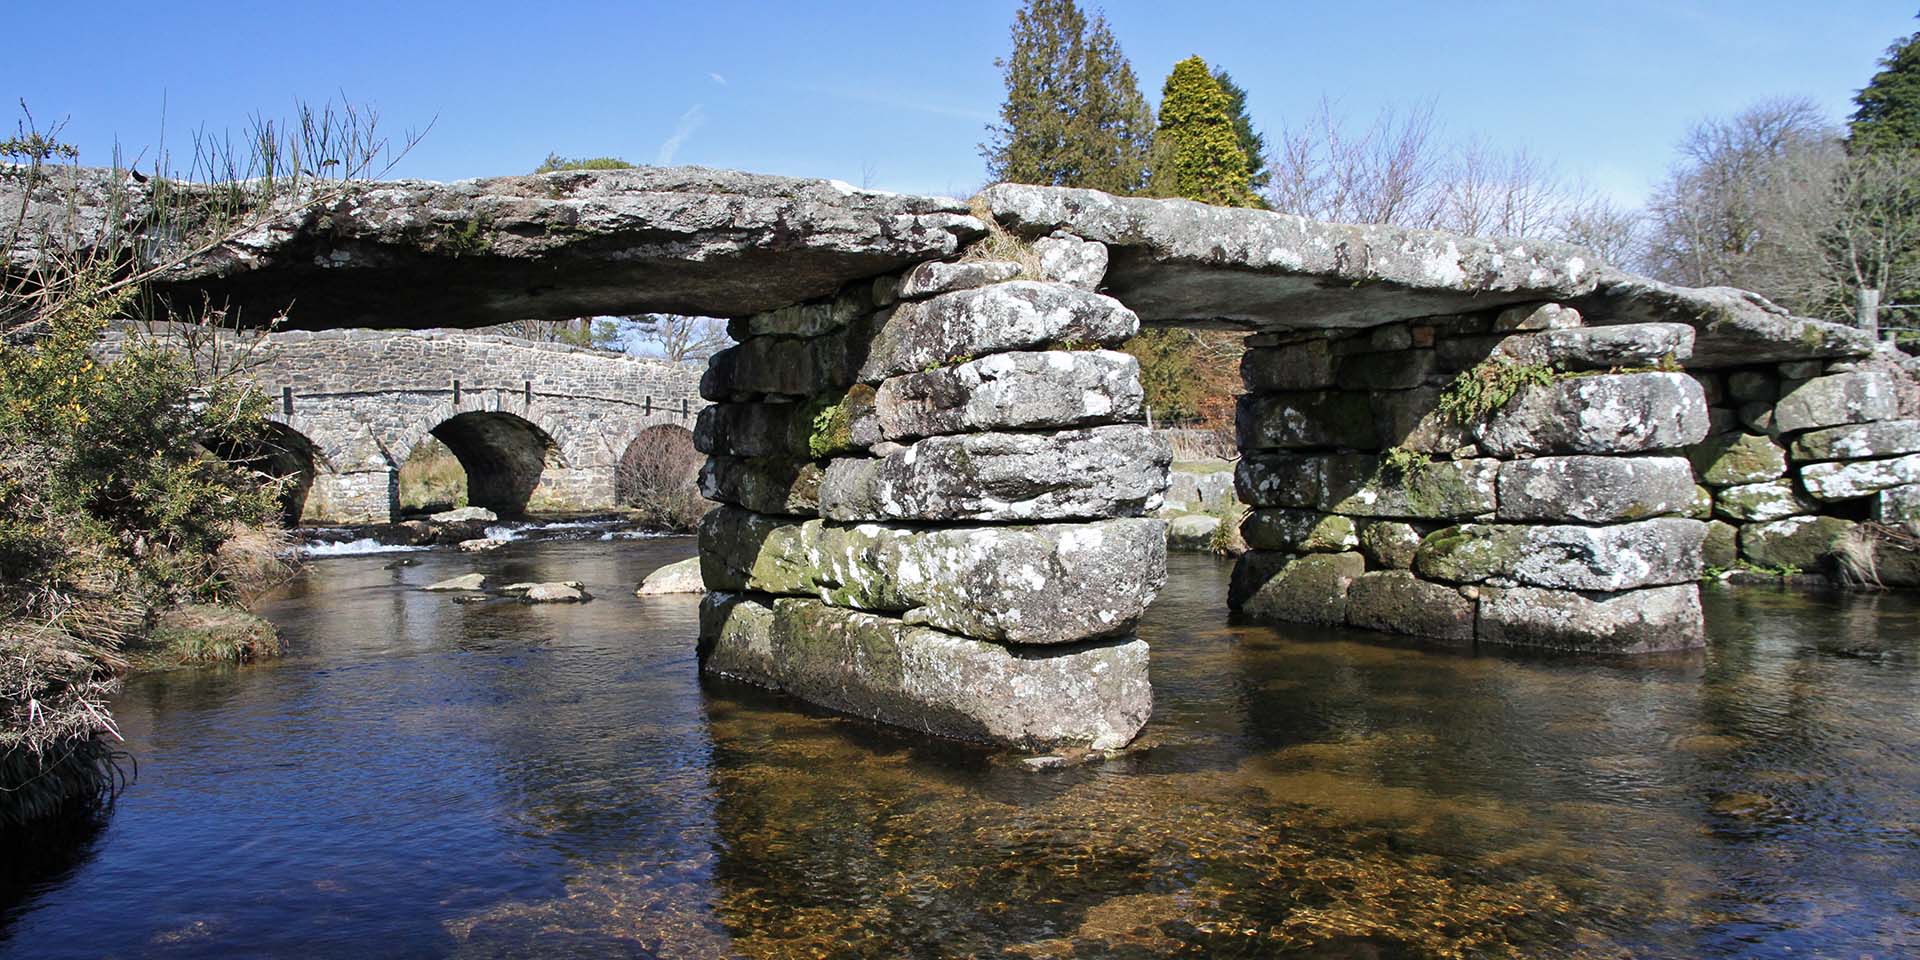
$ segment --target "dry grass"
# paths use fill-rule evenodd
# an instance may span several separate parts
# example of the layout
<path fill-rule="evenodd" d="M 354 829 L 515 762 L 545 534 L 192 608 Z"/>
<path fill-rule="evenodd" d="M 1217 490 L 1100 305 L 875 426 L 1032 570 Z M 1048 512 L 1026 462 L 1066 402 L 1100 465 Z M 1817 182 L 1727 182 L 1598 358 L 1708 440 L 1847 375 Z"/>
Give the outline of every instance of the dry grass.
<path fill-rule="evenodd" d="M 118 669 L 125 667 L 117 644 L 86 640 L 53 626 L 12 618 L 0 624 L 0 702 L 0 828 L 24 824 L 50 815 L 71 804 L 89 807 L 112 795 L 122 782 L 116 765 L 118 733 L 107 707 L 107 699 L 119 688 Z"/>
<path fill-rule="evenodd" d="M 243 604 L 250 604 L 269 589 L 290 579 L 301 567 L 292 533 L 278 526 L 265 527 L 237 527 L 215 552 L 216 571 L 233 589 Z"/>
<path fill-rule="evenodd" d="M 427 512 L 468 506 L 468 485 L 465 470 L 450 449 L 436 438 L 430 437 L 419 444 L 401 467 L 398 478 L 400 509 L 405 512 Z"/>
<path fill-rule="evenodd" d="M 985 223 L 988 229 L 988 235 L 968 246 L 962 253 L 961 262 L 994 261 L 1014 262 L 1021 267 L 1019 279 L 1044 279 L 1039 253 L 1031 243 L 1011 233 L 997 223 L 983 197 L 976 196 L 968 202 L 971 214 Z"/>

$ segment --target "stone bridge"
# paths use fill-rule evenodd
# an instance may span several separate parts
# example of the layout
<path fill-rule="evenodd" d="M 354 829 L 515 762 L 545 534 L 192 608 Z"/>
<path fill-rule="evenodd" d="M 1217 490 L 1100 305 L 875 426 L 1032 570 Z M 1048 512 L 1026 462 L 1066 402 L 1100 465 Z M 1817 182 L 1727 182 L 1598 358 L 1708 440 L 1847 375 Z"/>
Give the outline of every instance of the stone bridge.
<path fill-rule="evenodd" d="M 1164 580 L 1164 537 L 1152 514 L 1167 487 L 1169 454 L 1144 425 L 1135 361 L 1111 348 L 1147 324 L 1246 331 L 1236 487 L 1251 507 L 1230 601 L 1243 615 L 1415 635 L 1441 642 L 1619 654 L 1691 648 L 1704 643 L 1698 582 L 1709 564 L 1811 565 L 1863 520 L 1912 520 L 1920 492 L 1920 426 L 1901 358 L 1845 327 L 1799 318 L 1741 290 L 1684 290 L 1618 272 L 1580 249 L 1548 243 L 1312 222 L 1288 215 L 1066 189 L 997 184 L 971 202 L 860 191 L 843 184 L 692 169 L 646 169 L 468 181 L 369 184 L 294 213 L 172 273 L 161 291 L 191 304 L 209 295 L 257 318 L 295 304 L 294 325 L 417 327 L 664 310 L 729 317 L 737 345 L 713 358 L 700 384 L 704 490 L 723 505 L 702 522 L 702 668 L 850 713 L 935 734 L 1027 747 L 1125 745 L 1151 713 L 1148 652 L 1132 628 Z M 470 374 L 509 409 L 525 374 Z M 350 463 L 397 463 L 368 443 L 343 456 Z M 597 449 L 614 451 L 624 428 L 611 428 Z"/>
<path fill-rule="evenodd" d="M 469 503 L 507 514 L 607 511 L 617 507 L 617 467 L 643 432 L 663 426 L 690 430 L 707 402 L 698 396 L 699 367 L 507 337 L 443 329 L 280 331 L 236 342 L 224 337 L 224 348 L 274 400 L 270 418 L 278 426 L 265 451 L 270 471 L 295 479 L 288 503 L 290 516 L 312 523 L 383 523 L 398 518 L 398 472 L 418 444 L 431 435 L 445 443 L 467 472 Z"/>

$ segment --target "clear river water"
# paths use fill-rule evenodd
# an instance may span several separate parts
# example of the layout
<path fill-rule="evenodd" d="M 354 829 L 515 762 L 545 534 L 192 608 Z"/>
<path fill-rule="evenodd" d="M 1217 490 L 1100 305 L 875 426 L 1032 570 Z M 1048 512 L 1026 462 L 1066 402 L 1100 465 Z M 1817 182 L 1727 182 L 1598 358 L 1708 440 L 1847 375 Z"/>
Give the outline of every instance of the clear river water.
<path fill-rule="evenodd" d="M 278 662 L 137 676 L 114 705 L 139 773 L 100 830 L 56 864 L 0 871 L 0 957 L 1034 957 L 1275 956 L 1888 957 L 1920 955 L 1920 603 L 1913 598 L 1709 587 L 1706 653 L 1625 663 L 1428 648 L 1344 630 L 1229 623 L 1224 561 L 1175 555 L 1168 587 L 1140 630 L 1152 645 L 1156 712 L 1136 751 L 1102 763 L 1037 771 L 989 750 L 924 741 L 696 675 L 696 597 L 633 598 L 640 576 L 695 549 L 681 539 L 517 543 L 495 555 L 423 554 L 319 558 L 263 608 L 290 644 Z M 585 606 L 463 605 L 417 587 L 474 569 L 502 579 L 581 579 L 598 598 Z"/>

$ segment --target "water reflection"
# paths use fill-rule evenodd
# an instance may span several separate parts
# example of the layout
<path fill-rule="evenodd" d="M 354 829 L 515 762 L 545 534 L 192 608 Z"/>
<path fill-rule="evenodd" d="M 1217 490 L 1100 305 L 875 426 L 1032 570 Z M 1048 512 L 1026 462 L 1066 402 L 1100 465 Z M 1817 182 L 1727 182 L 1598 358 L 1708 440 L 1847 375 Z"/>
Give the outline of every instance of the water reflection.
<path fill-rule="evenodd" d="M 694 675 L 694 600 L 629 596 L 644 572 L 692 551 L 688 541 L 526 544 L 481 557 L 434 554 L 407 568 L 380 557 L 323 561 L 269 611 L 294 643 L 291 658 L 268 666 L 143 677 L 118 704 L 143 773 L 86 862 L 20 896 L 0 924 L 0 956 L 1008 956 L 1599 956 L 1896 955 L 1920 949 L 1920 709 L 1920 605 L 1909 599 L 1710 589 L 1711 651 L 1649 663 L 1564 660 L 1427 649 L 1356 632 L 1229 623 L 1224 565 L 1176 557 L 1170 588 L 1141 631 L 1153 645 L 1157 710 L 1139 749 L 1109 763 L 1037 773 L 981 749 L 925 742 Z M 581 607 L 461 606 L 412 587 L 473 569 L 507 580 L 580 579 L 601 599 Z"/>

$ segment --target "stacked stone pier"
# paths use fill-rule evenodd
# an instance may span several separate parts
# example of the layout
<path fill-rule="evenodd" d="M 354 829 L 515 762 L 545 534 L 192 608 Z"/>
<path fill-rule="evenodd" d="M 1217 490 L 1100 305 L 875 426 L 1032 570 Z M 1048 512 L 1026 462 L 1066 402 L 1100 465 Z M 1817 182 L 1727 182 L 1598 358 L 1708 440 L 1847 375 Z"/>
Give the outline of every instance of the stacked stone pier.
<path fill-rule="evenodd" d="M 1703 640 L 1698 588 L 1706 524 L 1688 517 L 1695 499 L 1691 467 L 1679 452 L 1707 434 L 1707 407 L 1701 386 L 1677 367 L 1692 353 L 1694 330 L 1673 322 L 1584 327 L 1578 310 L 1549 302 L 1488 313 L 1425 318 L 1344 335 L 1256 336 L 1242 368 L 1248 393 L 1240 400 L 1238 492 L 1253 507 L 1242 529 L 1250 548 L 1237 568 L 1231 603 L 1257 617 L 1353 626 L 1451 640 L 1589 651 L 1637 652 L 1698 646 Z"/>
<path fill-rule="evenodd" d="M 702 614 L 701 662 L 708 672 L 768 686 L 835 709 L 938 735 L 1038 748 L 1070 745 L 1109 750 L 1130 741 L 1152 711 L 1146 645 L 1131 633 L 1166 576 L 1163 522 L 1148 517 L 1166 489 L 1170 454 L 1144 425 L 1139 371 L 1133 357 L 1108 349 L 1138 331 L 1138 317 L 1116 300 L 1093 292 L 1104 248 L 1080 244 L 1076 285 L 1026 275 L 1057 276 L 1007 261 L 935 262 L 850 287 L 831 299 L 750 317 L 734 324 L 738 345 L 716 357 L 701 390 L 711 402 L 696 428 L 696 444 L 709 455 L 702 490 L 725 505 L 706 516 L 700 531 L 703 575 L 710 590 Z"/>

